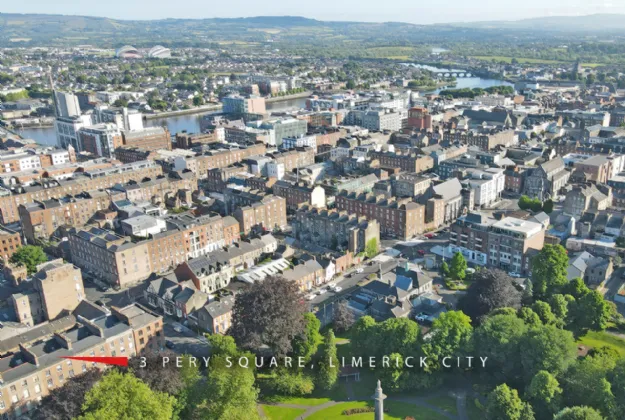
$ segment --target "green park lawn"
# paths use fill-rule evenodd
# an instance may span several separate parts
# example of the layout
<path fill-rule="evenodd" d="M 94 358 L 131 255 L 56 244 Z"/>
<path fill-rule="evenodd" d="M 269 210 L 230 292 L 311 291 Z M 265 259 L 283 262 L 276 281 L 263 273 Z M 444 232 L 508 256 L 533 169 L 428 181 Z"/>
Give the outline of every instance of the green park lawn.
<path fill-rule="evenodd" d="M 267 401 L 267 402 L 298 405 L 305 406 L 315 406 L 323 404 L 333 400 L 329 397 L 301 397 L 281 396 L 275 395 L 263 399 Z"/>
<path fill-rule="evenodd" d="M 484 413 L 476 404 L 476 403 L 475 399 L 467 397 L 466 404 L 466 409 L 469 420 L 479 420 L 483 419 L 484 415 Z"/>
<path fill-rule="evenodd" d="M 440 396 L 427 399 L 426 402 L 429 404 L 437 407 L 448 412 L 453 415 L 458 415 L 457 408 L 456 398 L 449 396 Z"/>
<path fill-rule="evenodd" d="M 290 408 L 275 406 L 265 405 L 261 406 L 265 414 L 267 419 L 272 420 L 294 420 L 298 418 L 298 416 L 302 415 L 306 410 L 305 408 Z"/>
<path fill-rule="evenodd" d="M 426 408 L 411 404 L 387 400 L 384 404 L 385 409 L 389 410 L 384 416 L 386 420 L 403 420 L 409 416 L 413 417 L 417 420 L 441 420 L 447 418 L 431 410 Z M 341 413 L 347 409 L 353 408 L 368 407 L 372 406 L 373 401 L 356 401 L 338 404 L 324 409 L 317 412 L 308 417 L 309 420 L 338 420 L 342 419 L 357 420 L 371 420 L 373 417 L 373 413 L 366 413 L 354 414 L 349 416 L 345 416 Z"/>
<path fill-rule="evenodd" d="M 619 352 L 621 356 L 625 357 L 625 340 L 615 336 L 607 332 L 603 331 L 590 331 L 584 336 L 578 340 L 578 344 L 580 344 L 589 348 L 609 347 L 614 349 Z"/>

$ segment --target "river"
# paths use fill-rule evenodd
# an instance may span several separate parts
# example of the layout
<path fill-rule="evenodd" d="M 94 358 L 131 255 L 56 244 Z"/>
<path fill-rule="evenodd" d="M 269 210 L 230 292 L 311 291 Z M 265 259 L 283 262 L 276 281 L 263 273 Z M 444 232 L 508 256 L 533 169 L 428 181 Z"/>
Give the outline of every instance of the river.
<path fill-rule="evenodd" d="M 166 125 L 170 133 L 174 134 L 185 130 L 190 133 L 196 133 L 200 131 L 200 120 L 203 115 L 210 114 L 216 112 L 208 112 L 203 114 L 191 114 L 151 119 L 146 121 L 146 126 L 161 126 Z M 56 137 L 54 127 L 48 127 L 38 128 L 32 127 L 18 130 L 21 136 L 25 138 L 30 138 L 43 145 L 56 145 Z M 451 88 L 486 88 L 494 86 L 507 85 L 512 87 L 512 83 L 494 79 L 484 79 L 477 77 L 469 77 L 465 78 L 457 78 L 457 84 Z M 305 107 L 306 99 L 305 97 L 276 102 L 267 103 L 266 107 L 268 111 L 275 111 L 275 112 L 300 109 Z M 433 67 L 413 64 L 416 67 L 440 71 L 463 72 L 462 70 L 444 69 L 438 69 Z M 431 92 L 438 93 L 441 89 L 437 89 Z"/>
<path fill-rule="evenodd" d="M 151 119 L 145 121 L 145 125 L 150 127 L 167 125 L 169 132 L 173 134 L 186 130 L 191 133 L 196 133 L 200 131 L 200 120 L 203 115 L 215 113 L 217 112 L 208 112 L 200 114 L 191 114 Z M 45 145 L 56 145 L 56 137 L 54 127 L 30 127 L 20 130 L 16 130 L 23 137 L 35 140 L 37 143 Z M 267 110 L 276 112 L 294 109 L 305 108 L 306 98 L 304 97 L 275 102 L 266 103 Z"/>

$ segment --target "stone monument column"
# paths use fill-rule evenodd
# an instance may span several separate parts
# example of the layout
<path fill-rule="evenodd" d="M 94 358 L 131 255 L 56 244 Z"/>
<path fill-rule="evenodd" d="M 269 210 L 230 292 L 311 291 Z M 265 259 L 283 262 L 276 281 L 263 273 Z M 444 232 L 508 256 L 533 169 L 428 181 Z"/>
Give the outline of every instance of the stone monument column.
<path fill-rule="evenodd" d="M 372 397 L 375 402 L 375 415 L 374 420 L 384 420 L 384 400 L 388 397 L 383 393 L 380 380 L 377 380 L 377 387 L 373 396 Z"/>

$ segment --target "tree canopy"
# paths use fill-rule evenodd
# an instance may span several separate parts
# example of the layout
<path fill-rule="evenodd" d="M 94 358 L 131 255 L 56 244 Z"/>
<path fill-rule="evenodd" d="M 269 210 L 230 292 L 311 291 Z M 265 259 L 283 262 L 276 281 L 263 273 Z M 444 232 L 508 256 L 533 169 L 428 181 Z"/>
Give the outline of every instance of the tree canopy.
<path fill-rule="evenodd" d="M 36 266 L 47 261 L 48 259 L 45 254 L 42 248 L 38 246 L 30 245 L 26 245 L 19 248 L 12 256 L 10 260 L 12 263 L 20 265 L 25 265 L 27 269 L 28 275 L 33 274 L 37 271 Z"/>
<path fill-rule="evenodd" d="M 506 307 L 517 309 L 521 307 L 522 293 L 514 286 L 513 281 L 505 272 L 495 269 L 483 269 L 473 274 L 473 282 L 459 303 L 459 309 L 469 316 L 474 320 L 478 321 L 493 310 Z"/>
<path fill-rule="evenodd" d="M 230 333 L 241 348 L 256 351 L 264 344 L 268 346 L 277 356 L 284 356 L 292 350 L 292 341 L 297 337 L 302 335 L 306 326 L 304 315 L 306 311 L 306 306 L 300 302 L 301 298 L 298 285 L 279 276 L 269 276 L 262 282 L 255 282 L 250 288 L 236 296 L 233 311 L 233 318 Z"/>

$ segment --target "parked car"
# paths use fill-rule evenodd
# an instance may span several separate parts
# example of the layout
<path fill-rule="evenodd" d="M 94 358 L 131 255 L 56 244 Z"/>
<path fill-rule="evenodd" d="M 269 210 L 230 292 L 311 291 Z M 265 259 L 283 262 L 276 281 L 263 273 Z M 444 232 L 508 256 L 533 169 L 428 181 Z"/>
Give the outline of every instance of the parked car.
<path fill-rule="evenodd" d="M 423 322 L 427 320 L 429 315 L 423 311 L 415 316 L 415 320 L 419 322 Z"/>
<path fill-rule="evenodd" d="M 100 291 L 103 292 L 107 292 L 109 290 L 108 286 L 102 286 L 101 288 L 100 286 Z"/>
<path fill-rule="evenodd" d="M 306 296 L 306 300 L 311 301 L 315 298 L 315 295 L 314 294 L 310 294 Z"/>
<path fill-rule="evenodd" d="M 165 345 L 168 349 L 173 349 L 175 348 L 175 344 L 172 342 L 168 340 L 166 340 Z"/>
<path fill-rule="evenodd" d="M 101 300 L 96 300 L 95 303 L 100 306 L 105 307 L 106 307 L 106 304 Z"/>
<path fill-rule="evenodd" d="M 182 332 L 182 327 L 181 327 L 177 325 L 176 324 L 173 328 L 175 332 L 180 333 Z"/>
<path fill-rule="evenodd" d="M 426 234 L 423 236 L 428 239 L 430 239 L 434 238 L 434 234 L 430 233 Z"/>
<path fill-rule="evenodd" d="M 417 252 L 419 255 L 424 256 L 426 254 L 425 250 L 419 249 Z"/>
<path fill-rule="evenodd" d="M 335 293 L 337 293 L 341 291 L 342 291 L 342 287 L 338 286 L 337 286 L 333 289 Z"/>
<path fill-rule="evenodd" d="M 514 272 L 510 272 L 507 274 L 511 277 L 516 278 L 520 278 L 521 276 L 521 274 Z"/>
<path fill-rule="evenodd" d="M 316 293 L 318 294 L 316 295 L 322 295 L 326 293 L 326 289 L 325 289 L 322 288 L 318 289 Z"/>
<path fill-rule="evenodd" d="M 333 290 L 336 286 L 336 284 L 334 283 L 330 283 L 327 285 L 327 289 L 329 290 Z"/>
<path fill-rule="evenodd" d="M 358 268 L 356 271 L 356 273 L 360 274 L 361 273 L 364 271 L 362 268 Z"/>

